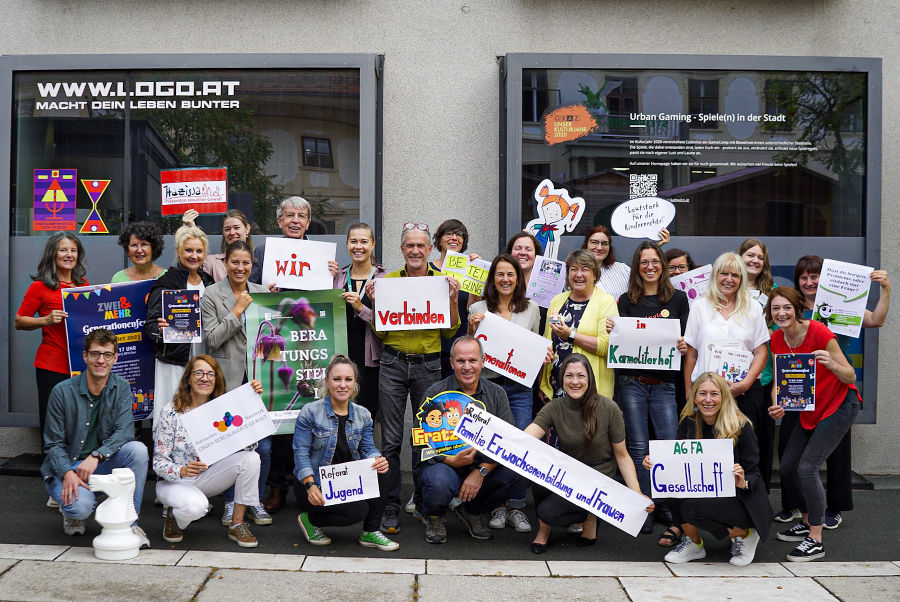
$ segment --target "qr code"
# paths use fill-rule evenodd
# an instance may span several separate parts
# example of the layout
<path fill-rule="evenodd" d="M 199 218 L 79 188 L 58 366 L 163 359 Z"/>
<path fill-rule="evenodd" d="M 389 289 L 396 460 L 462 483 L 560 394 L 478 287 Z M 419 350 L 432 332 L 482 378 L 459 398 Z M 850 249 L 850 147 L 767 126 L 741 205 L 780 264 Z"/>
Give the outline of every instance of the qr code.
<path fill-rule="evenodd" d="M 657 186 L 658 174 L 629 174 L 630 188 L 630 199 L 645 197 L 652 197 L 657 195 Z"/>

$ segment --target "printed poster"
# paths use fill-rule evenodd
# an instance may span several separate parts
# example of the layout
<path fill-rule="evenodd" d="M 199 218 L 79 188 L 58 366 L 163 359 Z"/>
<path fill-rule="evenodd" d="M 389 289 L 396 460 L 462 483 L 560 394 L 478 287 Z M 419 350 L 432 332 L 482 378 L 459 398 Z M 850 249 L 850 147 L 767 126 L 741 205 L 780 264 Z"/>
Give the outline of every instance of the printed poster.
<path fill-rule="evenodd" d="M 815 411 L 815 389 L 816 363 L 814 354 L 805 354 L 775 354 L 774 375 L 776 402 L 783 407 L 785 411 Z"/>
<path fill-rule="evenodd" d="M 322 396 L 316 392 L 324 379 L 325 368 L 333 355 L 337 353 L 347 354 L 346 321 L 346 306 L 339 290 L 318 291 L 284 291 L 276 293 L 254 293 L 251 305 L 245 310 L 248 358 L 247 363 L 248 379 L 259 379 L 264 386 L 263 401 L 280 434 L 292 433 L 296 416 L 303 405 Z"/>
<path fill-rule="evenodd" d="M 634 318 L 613 316 L 615 326 L 610 333 L 608 349 L 607 364 L 610 368 L 645 368 L 655 370 L 680 370 L 681 362 L 681 354 L 677 349 L 677 342 L 681 334 L 680 321 L 676 319 L 658 318 Z"/>
<path fill-rule="evenodd" d="M 822 322 L 834 333 L 855 338 L 859 337 L 871 283 L 870 277 L 874 268 L 825 258 L 823 264 L 814 305 L 813 319 Z"/>
<path fill-rule="evenodd" d="M 670 281 L 676 289 L 684 292 L 688 296 L 689 305 L 693 305 L 695 301 L 705 295 L 708 288 L 711 275 L 712 267 L 710 263 L 680 275 L 670 277 Z"/>
<path fill-rule="evenodd" d="M 77 169 L 34 169 L 33 174 L 33 220 L 32 227 L 33 231 L 67 231 L 76 229 L 76 213 Z"/>
<path fill-rule="evenodd" d="M 336 243 L 277 237 L 270 237 L 266 239 L 261 281 L 266 286 L 275 283 L 279 288 L 297 290 L 325 290 L 333 288 L 333 276 L 329 269 L 329 261 L 334 261 L 336 254 Z"/>
<path fill-rule="evenodd" d="M 183 290 L 162 290 L 162 314 L 170 326 L 163 329 L 163 335 L 164 343 L 198 343 L 202 341 L 200 295 L 198 290 L 181 289 Z"/>
<path fill-rule="evenodd" d="M 541 307 L 548 308 L 553 297 L 562 292 L 566 285 L 567 273 L 565 262 L 541 256 L 536 256 L 531 274 L 526 289 L 526 296 L 534 301 Z"/>
<path fill-rule="evenodd" d="M 449 251 L 446 255 L 443 267 L 443 273 L 457 279 L 460 283 L 460 292 L 467 292 L 478 296 L 482 296 L 490 268 L 491 263 L 481 259 L 470 260 L 467 255 Z"/>
<path fill-rule="evenodd" d="M 484 352 L 484 368 L 531 388 L 540 375 L 549 342 L 546 338 L 487 311 L 474 336 L 481 341 Z"/>
<path fill-rule="evenodd" d="M 704 439 L 700 440 L 651 440 L 649 456 L 653 465 L 650 471 L 650 482 L 653 498 L 709 498 L 736 497 L 736 486 L 734 476 L 732 472 L 734 464 L 733 443 L 731 439 Z"/>
<path fill-rule="evenodd" d="M 144 336 L 143 329 L 147 313 L 147 299 L 154 280 L 86 286 L 62 290 L 63 308 L 69 315 L 65 321 L 70 369 L 72 376 L 80 374 L 85 368 L 83 357 L 84 339 L 89 332 L 97 328 L 105 328 L 116 334 L 118 339 L 118 359 L 111 371 L 127 380 L 131 386 L 133 398 L 132 409 L 135 421 L 151 418 L 154 399 L 155 355 L 153 342 Z"/>
<path fill-rule="evenodd" d="M 431 398 L 425 399 L 416 414 L 412 431 L 412 445 L 417 448 L 425 447 L 421 452 L 421 460 L 425 461 L 439 455 L 452 456 L 469 447 L 468 443 L 459 439 L 454 430 L 469 406 L 485 409 L 483 402 L 458 391 L 445 391 Z"/>
<path fill-rule="evenodd" d="M 742 349 L 726 348 L 716 348 L 711 355 L 711 365 L 710 370 L 715 372 L 729 383 L 736 383 L 746 379 L 753 357 L 753 353 Z"/>
<path fill-rule="evenodd" d="M 227 199 L 227 167 L 222 167 L 169 169 L 160 171 L 161 193 L 161 216 L 180 216 L 192 208 L 201 214 L 222 214 L 228 212 Z"/>

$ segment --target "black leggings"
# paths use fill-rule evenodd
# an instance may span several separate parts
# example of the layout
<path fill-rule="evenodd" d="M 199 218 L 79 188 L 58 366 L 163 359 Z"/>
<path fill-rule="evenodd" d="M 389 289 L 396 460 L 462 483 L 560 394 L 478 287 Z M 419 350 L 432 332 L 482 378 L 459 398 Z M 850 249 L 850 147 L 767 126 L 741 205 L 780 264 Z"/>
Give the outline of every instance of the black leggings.
<path fill-rule="evenodd" d="M 762 387 L 757 379 L 746 392 L 735 399 L 739 408 L 750 420 L 757 439 L 759 451 L 759 470 L 768 493 L 771 483 L 775 424 L 768 414 L 768 408 L 771 400 L 765 397 Z"/>
<path fill-rule="evenodd" d="M 736 498 L 701 498 L 699 499 L 675 499 L 667 500 L 671 508 L 676 524 L 690 524 L 711 534 L 718 539 L 722 539 L 728 536 L 728 528 L 735 528 L 748 529 L 754 526 L 751 518 L 744 505 Z"/>
<path fill-rule="evenodd" d="M 36 368 L 36 379 L 38 395 L 38 402 L 39 422 L 41 438 L 41 448 L 43 451 L 43 437 L 49 398 L 52 389 L 58 384 L 70 378 L 69 374 L 52 371 L 40 368 Z"/>
<path fill-rule="evenodd" d="M 318 527 L 343 527 L 363 522 L 363 530 L 369 532 L 379 531 L 386 500 L 381 496 L 374 498 L 325 506 L 316 506 L 310 503 L 303 483 L 298 480 L 294 486 L 295 495 L 302 512 L 307 512 L 311 523 Z M 379 491 L 386 491 L 387 475 L 378 474 Z"/>
<path fill-rule="evenodd" d="M 573 524 L 583 522 L 589 517 L 587 511 L 543 487 L 533 484 L 532 491 L 535 501 L 536 514 L 541 521 L 552 526 L 567 527 Z"/>
<path fill-rule="evenodd" d="M 826 493 L 826 508 L 830 511 L 835 513 L 853 510 L 852 474 L 851 457 L 851 428 L 843 437 L 838 445 L 826 460 L 827 480 L 825 485 Z M 799 422 L 799 412 L 786 412 L 781 421 L 778 448 L 779 459 L 782 459 L 791 433 Z M 791 495 L 791 489 L 784 486 L 782 474 L 781 498 L 782 510 L 790 510 L 800 508 L 802 501 L 795 495 Z"/>

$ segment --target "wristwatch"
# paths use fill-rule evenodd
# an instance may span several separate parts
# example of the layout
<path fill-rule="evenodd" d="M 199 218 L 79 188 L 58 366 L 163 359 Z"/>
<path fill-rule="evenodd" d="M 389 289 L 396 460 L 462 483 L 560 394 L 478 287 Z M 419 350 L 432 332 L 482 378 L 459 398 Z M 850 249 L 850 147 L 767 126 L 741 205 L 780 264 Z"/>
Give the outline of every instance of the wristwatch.
<path fill-rule="evenodd" d="M 304 482 L 303 485 L 306 491 L 309 491 L 313 486 L 317 486 L 316 482 L 313 480 L 308 482 Z"/>
<path fill-rule="evenodd" d="M 90 455 L 95 458 L 99 461 L 103 461 L 103 455 L 98 451 L 100 450 L 93 450 Z"/>
<path fill-rule="evenodd" d="M 479 465 L 475 470 L 476 470 L 480 473 L 482 477 L 487 477 L 489 473 L 489 471 L 484 467 Z"/>

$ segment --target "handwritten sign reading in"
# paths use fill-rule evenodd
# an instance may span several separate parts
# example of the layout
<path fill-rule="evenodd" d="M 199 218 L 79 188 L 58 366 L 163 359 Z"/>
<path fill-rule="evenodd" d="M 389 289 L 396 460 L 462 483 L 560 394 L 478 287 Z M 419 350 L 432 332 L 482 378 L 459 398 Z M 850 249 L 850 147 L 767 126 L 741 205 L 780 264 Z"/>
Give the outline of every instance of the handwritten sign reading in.
<path fill-rule="evenodd" d="M 650 458 L 653 465 L 650 471 L 651 487 L 654 497 L 665 498 L 704 498 L 735 497 L 735 482 L 732 472 L 734 461 L 732 439 L 704 439 L 702 440 L 650 440 Z"/>
<path fill-rule="evenodd" d="M 322 466 L 318 469 L 322 493 L 325 500 L 325 506 L 380 497 L 377 473 L 372 467 L 374 459 L 363 459 L 340 464 Z"/>

